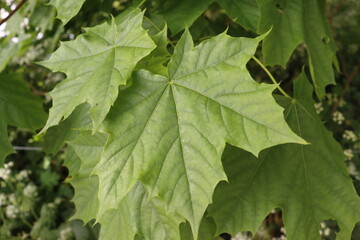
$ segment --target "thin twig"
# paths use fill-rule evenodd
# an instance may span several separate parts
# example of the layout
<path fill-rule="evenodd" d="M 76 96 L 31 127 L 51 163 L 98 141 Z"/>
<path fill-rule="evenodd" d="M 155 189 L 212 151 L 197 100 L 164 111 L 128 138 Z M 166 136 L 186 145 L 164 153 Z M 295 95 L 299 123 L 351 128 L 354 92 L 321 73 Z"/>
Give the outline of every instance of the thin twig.
<path fill-rule="evenodd" d="M 266 72 L 266 73 L 272 81 L 273 83 L 277 85 L 278 90 L 286 97 L 291 98 L 285 91 L 281 88 L 279 83 L 277 83 L 275 79 L 268 69 L 261 63 L 261 61 L 254 56 L 251 58 L 256 61 L 255 62 Z"/>
<path fill-rule="evenodd" d="M 13 146 L 14 149 L 20 151 L 42 151 L 42 148 L 41 147 L 37 147 L 23 146 Z"/>
<path fill-rule="evenodd" d="M 0 20 L 0 26 L 4 23 L 14 15 L 22 6 L 23 5 L 24 5 L 27 0 L 22 0 L 16 7 L 13 11 L 12 10 L 6 18 Z"/>

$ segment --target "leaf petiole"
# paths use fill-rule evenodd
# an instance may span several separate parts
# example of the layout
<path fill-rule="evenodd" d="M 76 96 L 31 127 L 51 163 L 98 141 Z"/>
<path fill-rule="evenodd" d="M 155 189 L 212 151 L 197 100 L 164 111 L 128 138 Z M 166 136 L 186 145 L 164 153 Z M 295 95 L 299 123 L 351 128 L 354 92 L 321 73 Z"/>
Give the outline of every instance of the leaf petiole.
<path fill-rule="evenodd" d="M 279 82 L 278 84 L 274 77 L 270 72 L 263 64 L 261 61 L 254 56 L 252 56 L 252 59 L 256 61 L 259 66 L 263 69 L 272 81 L 275 85 L 276 83 L 278 90 L 286 97 L 291 98 L 293 98 L 289 95 L 281 88 Z"/>

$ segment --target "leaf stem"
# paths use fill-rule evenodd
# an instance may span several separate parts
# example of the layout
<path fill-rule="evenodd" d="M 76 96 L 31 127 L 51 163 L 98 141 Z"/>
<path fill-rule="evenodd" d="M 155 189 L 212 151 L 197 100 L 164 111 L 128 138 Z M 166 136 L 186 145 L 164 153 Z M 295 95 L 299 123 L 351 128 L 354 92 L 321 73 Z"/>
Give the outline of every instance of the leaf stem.
<path fill-rule="evenodd" d="M 254 56 L 252 56 L 252 59 L 255 60 L 255 61 L 266 73 L 269 77 L 273 83 L 277 85 L 277 89 L 286 97 L 291 98 L 291 96 L 289 95 L 281 88 L 279 82 L 278 84 L 274 77 L 270 72 L 263 64 L 261 61 Z"/>
<path fill-rule="evenodd" d="M 11 11 L 7 17 L 3 19 L 0 20 L 0 26 L 4 23 L 9 19 L 13 16 L 12 15 L 16 13 L 22 6 L 27 0 L 22 0 L 16 7 L 13 11 Z"/>

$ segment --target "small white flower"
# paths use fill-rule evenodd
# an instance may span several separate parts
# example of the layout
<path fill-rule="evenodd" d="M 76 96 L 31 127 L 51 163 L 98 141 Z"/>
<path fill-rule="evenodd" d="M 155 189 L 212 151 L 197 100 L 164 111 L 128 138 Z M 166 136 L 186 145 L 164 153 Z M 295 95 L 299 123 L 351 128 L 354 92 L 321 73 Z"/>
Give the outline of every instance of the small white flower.
<path fill-rule="evenodd" d="M 6 168 L 0 168 L 0 178 L 4 179 L 2 180 L 7 180 L 9 177 L 11 173 L 11 170 Z"/>
<path fill-rule="evenodd" d="M 357 171 L 355 164 L 352 162 L 350 162 L 348 166 L 348 171 L 350 175 L 356 176 L 358 174 Z"/>
<path fill-rule="evenodd" d="M 282 233 L 286 234 L 286 230 L 285 227 L 281 227 L 280 230 Z"/>
<path fill-rule="evenodd" d="M 358 138 L 354 132 L 350 130 L 345 130 L 342 136 L 343 138 L 347 140 L 352 140 L 350 141 L 355 142 L 359 139 Z"/>
<path fill-rule="evenodd" d="M 14 162 L 10 161 L 10 162 L 4 164 L 4 168 L 8 169 L 14 166 Z"/>
<path fill-rule="evenodd" d="M 23 191 L 24 195 L 31 198 L 32 197 L 36 197 L 38 193 L 37 192 L 37 187 L 33 184 L 29 183 L 31 184 L 29 184 L 25 187 Z"/>
<path fill-rule="evenodd" d="M 28 176 L 30 171 L 26 170 L 21 170 L 16 176 L 16 180 L 20 181 L 26 179 Z"/>
<path fill-rule="evenodd" d="M 0 18 L 3 19 L 9 16 L 9 12 L 8 12 L 3 8 L 1 8 L 0 11 Z"/>
<path fill-rule="evenodd" d="M 5 0 L 6 4 L 6 5 L 10 6 L 12 4 L 13 0 Z"/>
<path fill-rule="evenodd" d="M 346 160 L 351 160 L 354 156 L 353 151 L 350 149 L 346 149 L 345 148 L 344 153 L 346 157 Z"/>
<path fill-rule="evenodd" d="M 315 103 L 314 106 L 318 115 L 319 114 L 323 111 L 324 111 L 324 109 L 321 102 L 317 103 Z"/>
<path fill-rule="evenodd" d="M 251 240 L 251 238 L 250 238 L 245 234 L 240 232 L 236 234 L 231 240 Z"/>
<path fill-rule="evenodd" d="M 42 39 L 44 35 L 43 34 L 42 32 L 39 32 L 36 37 L 36 40 L 38 40 Z"/>
<path fill-rule="evenodd" d="M 20 27 L 23 28 L 24 28 L 29 25 L 29 18 L 26 18 L 26 16 L 20 24 Z"/>
<path fill-rule="evenodd" d="M 331 231 L 330 228 L 326 228 L 324 231 L 324 235 L 326 236 L 330 236 Z"/>
<path fill-rule="evenodd" d="M 60 231 L 60 236 L 59 240 L 66 240 L 71 238 L 72 234 L 72 229 L 70 227 L 66 227 L 68 228 L 65 228 L 61 230 Z"/>
<path fill-rule="evenodd" d="M 6 203 L 6 201 L 7 199 L 5 194 L 0 194 L 0 207 L 5 205 Z"/>
<path fill-rule="evenodd" d="M 8 196 L 9 202 L 15 204 L 16 202 L 16 195 L 13 193 Z"/>
<path fill-rule="evenodd" d="M 11 4 L 10 8 L 12 11 L 16 9 L 16 4 Z"/>
<path fill-rule="evenodd" d="M 13 43 L 19 43 L 19 38 L 17 37 L 12 37 L 11 40 Z"/>
<path fill-rule="evenodd" d="M 345 119 L 342 113 L 338 111 L 337 111 L 333 113 L 332 118 L 333 121 L 340 125 L 344 122 Z"/>
<path fill-rule="evenodd" d="M 6 207 L 6 209 L 5 213 L 8 218 L 16 218 L 19 212 L 19 211 L 14 205 L 10 205 Z"/>
<path fill-rule="evenodd" d="M 325 222 L 321 222 L 320 225 L 323 230 L 326 226 Z"/>

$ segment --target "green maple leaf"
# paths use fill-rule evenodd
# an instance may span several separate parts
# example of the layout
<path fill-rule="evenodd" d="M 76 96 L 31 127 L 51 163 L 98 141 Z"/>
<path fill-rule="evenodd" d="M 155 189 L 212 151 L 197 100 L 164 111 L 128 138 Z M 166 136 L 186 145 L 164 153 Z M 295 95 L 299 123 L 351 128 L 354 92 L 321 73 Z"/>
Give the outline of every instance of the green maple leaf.
<path fill-rule="evenodd" d="M 162 1 L 161 6 L 161 10 L 160 12 L 164 17 L 172 33 L 175 34 L 187 27 L 190 27 L 193 22 L 198 18 L 213 0 L 199 0 L 195 1 L 191 0 L 185 0 L 181 1 L 173 0 L 165 0 L 167 1 Z"/>
<path fill-rule="evenodd" d="M 63 43 L 57 51 L 53 53 L 49 60 L 40 63 L 54 71 L 64 72 L 68 78 L 58 84 L 50 94 L 53 98 L 53 106 L 50 110 L 49 118 L 42 132 L 50 127 L 58 124 L 62 118 L 67 118 L 77 106 L 87 101 L 91 106 L 89 113 L 93 121 L 93 129 L 96 130 L 107 114 L 111 106 L 117 98 L 119 85 L 125 85 L 128 78 L 139 60 L 149 54 L 156 46 L 142 27 L 143 12 L 134 11 L 126 16 L 122 22 L 118 24 L 113 20 L 109 23 L 104 23 L 98 26 L 91 28 L 86 28 L 87 32 L 79 36 L 73 41 Z"/>
<path fill-rule="evenodd" d="M 142 185 L 139 182 L 127 195 L 121 202 L 117 209 L 112 209 L 107 211 L 98 222 L 102 224 L 100 239 L 134 239 L 135 235 L 139 234 L 149 240 L 156 239 L 160 240 L 175 239 L 179 239 L 179 223 L 185 220 L 175 214 L 167 214 L 164 203 L 157 199 L 149 199 Z M 76 212 L 72 219 L 81 219 L 86 223 L 96 217 L 99 206 L 99 202 L 97 196 L 98 188 L 98 176 L 91 176 L 92 170 L 100 157 L 106 140 L 106 134 L 97 133 L 93 135 L 89 132 L 83 132 L 77 136 L 75 140 L 68 142 L 70 151 L 66 159 L 65 164 L 69 169 L 71 176 L 69 183 L 72 184 L 75 190 L 73 201 L 76 208 Z"/>
<path fill-rule="evenodd" d="M 107 138 L 106 134 L 100 133 L 96 133 L 92 136 L 90 132 L 84 131 L 79 134 L 72 141 L 68 141 L 69 146 L 69 153 L 64 164 L 69 168 L 69 172 L 71 175 L 69 182 L 75 189 L 74 198 L 71 200 L 74 202 L 76 210 L 75 214 L 71 219 L 80 219 L 85 223 L 86 223 L 95 218 L 97 214 L 99 206 L 99 201 L 97 197 L 98 185 L 98 177 L 90 175 L 100 158 Z"/>
<path fill-rule="evenodd" d="M 350 239 L 351 233 L 356 222 L 360 220 L 360 200 L 347 173 L 343 152 L 340 146 L 333 138 L 332 134 L 324 127 L 313 106 L 312 94 L 313 90 L 304 73 L 295 84 L 295 101 L 281 98 L 282 105 L 286 108 L 285 113 L 287 121 L 294 131 L 312 144 L 304 145 L 287 144 L 273 147 L 262 152 L 258 159 L 250 154 L 232 147 L 224 152 L 224 164 L 230 183 L 220 183 L 214 195 L 214 203 L 209 210 L 210 214 L 215 220 L 218 227 L 218 232 L 225 232 L 234 233 L 247 230 L 255 232 L 269 212 L 276 207 L 282 208 L 287 237 L 289 240 L 320 239 L 319 231 L 321 221 L 329 219 L 337 220 L 341 230 L 337 239 Z"/>
<path fill-rule="evenodd" d="M 317 0 L 319 1 L 307 0 L 281 1 L 276 0 L 265 0 L 259 2 L 261 17 L 259 28 L 260 33 L 268 31 L 272 26 L 272 30 L 264 41 L 263 46 L 264 62 L 268 65 L 274 65 L 278 64 L 285 66 L 288 60 L 295 49 L 301 42 L 305 43 L 308 51 L 310 70 L 315 89 L 317 96 L 321 98 L 325 93 L 325 86 L 329 84 L 335 84 L 332 65 L 335 58 L 336 47 L 327 23 L 325 13 L 325 0 Z"/>
<path fill-rule="evenodd" d="M 80 10 L 85 0 L 72 0 L 74 1 L 68 0 L 50 0 L 48 4 L 51 5 L 53 5 L 57 10 L 57 18 L 61 20 L 62 21 L 64 25 L 77 14 Z"/>
<path fill-rule="evenodd" d="M 44 137 L 44 144 L 43 149 L 45 152 L 54 154 L 58 152 L 60 148 L 64 145 L 66 141 L 70 141 L 74 139 L 78 134 L 80 129 L 84 128 L 86 126 L 91 125 L 91 120 L 88 114 L 89 109 L 89 105 L 84 103 L 75 108 L 75 109 L 68 118 L 61 122 L 56 126 L 54 126 L 48 129 Z"/>
<path fill-rule="evenodd" d="M 221 163 L 221 155 L 226 141 L 255 154 L 263 149 L 278 144 L 289 142 L 304 143 L 304 141 L 293 133 L 283 119 L 282 108 L 277 105 L 271 94 L 276 85 L 260 84 L 252 79 L 246 68 L 246 64 L 253 54 L 259 42 L 264 36 L 254 39 L 229 37 L 224 33 L 200 44 L 194 49 L 192 38 L 187 30 L 176 46 L 173 56 L 167 67 L 168 73 L 166 77 L 142 70 L 133 74 L 132 86 L 122 92 L 104 124 L 103 130 L 111 134 L 101 160 L 94 171 L 99 177 L 100 217 L 108 208 L 115 208 L 139 178 L 148 190 L 150 197 L 158 197 L 166 202 L 170 212 L 178 212 L 190 222 L 195 238 L 203 214 L 207 206 L 211 202 L 213 190 L 218 182 L 226 179 Z"/>
<path fill-rule="evenodd" d="M 256 1 L 257 0 L 218 0 L 219 5 L 226 10 L 226 11 L 231 18 L 236 22 L 245 28 L 255 32 L 257 31 L 260 18 L 260 13 L 258 5 Z"/>
<path fill-rule="evenodd" d="M 154 198 L 150 200 L 149 199 L 144 188 L 141 183 L 137 183 L 134 187 L 121 202 L 118 208 L 106 211 L 99 221 L 103 225 L 100 234 L 100 240 L 112 239 L 117 240 L 130 239 L 134 239 L 135 235 L 138 234 L 146 240 L 151 240 L 155 239 L 157 240 L 180 239 L 179 224 L 185 220 L 177 214 L 167 213 L 164 203 L 158 199 Z"/>
<path fill-rule="evenodd" d="M 7 129 L 8 125 L 34 130 L 38 129 L 43 126 L 46 120 L 46 114 L 43 109 L 42 104 L 42 99 L 32 94 L 23 80 L 21 74 L 0 74 L 0 146 L 0 167 L 3 166 L 4 158 L 9 154 L 14 152 L 8 138 Z"/>
<path fill-rule="evenodd" d="M 187 27 L 190 27 L 195 20 L 203 13 L 212 2 L 215 2 L 215 0 L 199 0 L 195 1 L 191 0 L 185 0 L 181 1 L 173 0 L 165 0 L 160 2 L 160 12 L 164 17 L 168 24 L 172 34 L 176 34 Z M 244 27 L 253 31 L 257 30 L 258 23 L 260 16 L 259 9 L 257 4 L 255 0 L 218 0 L 217 2 L 223 7 L 236 22 L 240 24 Z"/>

